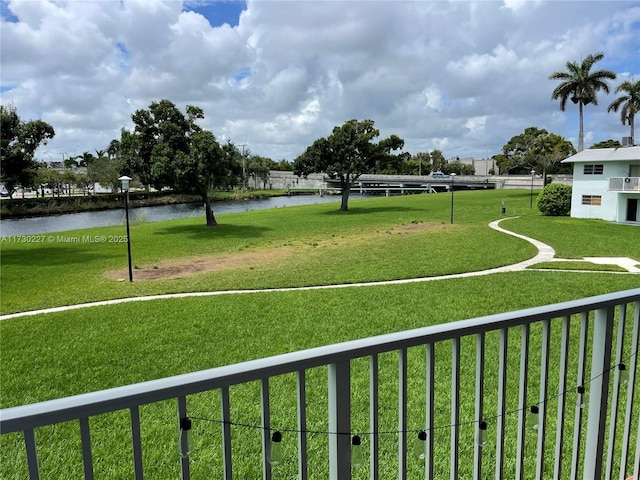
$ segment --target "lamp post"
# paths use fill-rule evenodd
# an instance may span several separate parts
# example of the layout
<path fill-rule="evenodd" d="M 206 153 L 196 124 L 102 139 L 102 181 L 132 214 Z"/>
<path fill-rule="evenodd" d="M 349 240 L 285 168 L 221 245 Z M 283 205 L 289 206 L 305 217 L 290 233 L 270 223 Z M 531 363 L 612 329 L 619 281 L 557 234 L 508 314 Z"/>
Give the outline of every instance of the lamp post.
<path fill-rule="evenodd" d="M 132 274 L 131 248 L 130 243 L 129 213 L 129 207 L 128 203 L 129 195 L 129 183 L 132 179 L 127 176 L 122 176 L 117 179 L 121 182 L 121 187 L 123 192 L 125 192 L 125 209 L 126 225 L 127 241 L 128 259 L 129 281 L 131 282 L 133 281 Z"/>
<path fill-rule="evenodd" d="M 451 209 L 450 223 L 453 224 L 454 222 L 454 181 L 456 174 L 457 173 L 451 173 L 451 202 Z"/>
<path fill-rule="evenodd" d="M 533 168 L 531 171 L 531 181 L 530 200 L 530 209 L 532 208 L 533 196 L 533 185 L 534 181 L 535 171 Z"/>

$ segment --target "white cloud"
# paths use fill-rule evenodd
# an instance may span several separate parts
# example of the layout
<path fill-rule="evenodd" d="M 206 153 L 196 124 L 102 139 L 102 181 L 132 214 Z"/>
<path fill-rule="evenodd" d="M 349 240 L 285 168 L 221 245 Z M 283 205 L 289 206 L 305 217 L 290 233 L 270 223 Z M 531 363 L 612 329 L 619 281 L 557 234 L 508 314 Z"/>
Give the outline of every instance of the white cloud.
<path fill-rule="evenodd" d="M 492 154 L 527 126 L 539 126 L 574 140 L 577 136 L 577 109 L 570 104 L 564 114 L 550 97 L 555 84 L 546 78 L 553 70 L 563 70 L 566 62 L 602 50 L 606 59 L 596 67 L 614 69 L 628 78 L 639 78 L 638 43 L 640 9 L 634 1 L 547 2 L 518 0 L 492 1 L 329 1 L 325 2 L 250 0 L 238 21 L 211 23 L 196 10 L 199 4 L 212 8 L 212 3 L 190 0 L 190 11 L 184 11 L 179 0 L 65 1 L 8 1 L 8 7 L 19 22 L 1 21 L 2 103 L 14 102 L 23 118 L 41 118 L 53 124 L 57 134 L 47 147 L 50 151 L 92 150 L 104 148 L 125 127 L 131 127 L 130 115 L 137 108 L 146 108 L 152 101 L 169 98 L 181 107 L 192 103 L 205 109 L 204 125 L 220 137 L 247 144 L 255 154 L 292 160 L 314 140 L 350 118 L 372 118 L 383 135 L 395 133 L 406 139 L 405 149 L 414 153 L 439 147 L 448 157 Z M 601 94 L 599 105 L 585 108 L 585 128 L 593 142 L 628 135 L 628 128 L 605 109 L 614 97 Z"/>

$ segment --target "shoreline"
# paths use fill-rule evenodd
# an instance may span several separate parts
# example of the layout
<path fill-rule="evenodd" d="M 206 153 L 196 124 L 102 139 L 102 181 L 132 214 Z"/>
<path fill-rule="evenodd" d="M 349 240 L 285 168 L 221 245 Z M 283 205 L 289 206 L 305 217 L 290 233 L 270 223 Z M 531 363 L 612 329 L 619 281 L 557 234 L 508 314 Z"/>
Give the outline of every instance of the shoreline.
<path fill-rule="evenodd" d="M 122 209 L 124 205 L 124 196 L 120 194 L 101 194 L 86 196 L 5 199 L 0 202 L 0 218 L 15 220 L 86 212 Z M 135 192 L 130 194 L 129 201 L 129 207 L 134 208 L 181 204 L 202 204 L 201 196 L 194 195 L 158 192 Z M 282 191 L 274 190 L 272 191 L 215 192 L 210 198 L 213 203 L 238 200 L 248 200 L 265 198 L 284 195 Z"/>

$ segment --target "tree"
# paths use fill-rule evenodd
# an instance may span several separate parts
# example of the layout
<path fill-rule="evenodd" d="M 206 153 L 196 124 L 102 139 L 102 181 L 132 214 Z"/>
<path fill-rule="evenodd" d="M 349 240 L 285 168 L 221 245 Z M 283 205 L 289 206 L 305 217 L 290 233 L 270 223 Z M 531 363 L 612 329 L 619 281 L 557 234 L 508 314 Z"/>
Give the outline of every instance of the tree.
<path fill-rule="evenodd" d="M 518 173 L 529 174 L 532 168 L 545 175 L 549 166 L 555 164 L 571 155 L 576 153 L 571 142 L 558 135 L 536 127 L 527 127 L 523 133 L 513 137 L 502 148 L 503 153 L 494 157 L 501 173 Z"/>
<path fill-rule="evenodd" d="M 635 114 L 640 111 L 640 81 L 633 82 L 631 81 L 625 81 L 617 86 L 613 93 L 627 92 L 626 94 L 619 97 L 609 105 L 608 110 L 616 112 L 620 109 L 621 122 L 623 125 L 628 124 L 630 128 L 631 145 L 635 145 L 634 138 L 634 122 Z"/>
<path fill-rule="evenodd" d="M 68 157 L 63 161 L 63 165 L 65 169 L 69 169 L 73 170 L 79 166 L 78 161 L 75 159 L 78 157 Z"/>
<path fill-rule="evenodd" d="M 263 188 L 265 190 L 270 178 L 270 171 L 274 163 L 271 159 L 259 156 L 260 155 L 253 155 L 248 159 L 247 168 L 247 173 L 254 181 L 254 188 L 258 188 L 258 179 L 262 182 Z"/>
<path fill-rule="evenodd" d="M 427 152 L 419 152 L 411 159 L 411 163 L 417 163 L 417 175 L 428 175 L 431 171 L 431 155 Z"/>
<path fill-rule="evenodd" d="M 431 153 L 432 171 L 443 171 L 447 163 L 445 158 L 441 150 L 434 149 Z"/>
<path fill-rule="evenodd" d="M 359 121 L 352 119 L 339 126 L 334 127 L 331 135 L 325 138 L 319 138 L 301 155 L 294 160 L 294 174 L 305 177 L 311 173 L 325 173 L 331 178 L 340 180 L 341 197 L 340 211 L 347 211 L 350 189 L 362 174 L 374 171 L 377 165 L 384 164 L 392 159 L 391 151 L 401 149 L 405 142 L 394 134 L 376 143 L 372 141 L 379 136 L 379 131 L 374 126 L 374 120 Z"/>
<path fill-rule="evenodd" d="M 121 175 L 123 168 L 123 163 L 121 159 L 113 158 L 114 159 L 103 156 L 93 160 L 87 167 L 87 181 L 91 184 L 95 184 L 97 183 L 104 187 L 110 188 L 113 191 L 117 191 L 121 183 L 118 179 Z"/>
<path fill-rule="evenodd" d="M 617 140 L 611 139 L 609 139 L 604 141 L 598 142 L 594 144 L 589 148 L 591 149 L 608 148 L 618 148 L 622 146 L 620 142 Z"/>
<path fill-rule="evenodd" d="M 563 82 L 555 88 L 552 94 L 552 100 L 560 99 L 560 107 L 561 111 L 565 111 L 566 105 L 568 99 L 579 106 L 579 138 L 578 151 L 582 151 L 584 147 L 583 106 L 590 104 L 597 105 L 597 93 L 600 89 L 609 94 L 609 87 L 606 80 L 616 80 L 616 75 L 613 71 L 607 70 L 598 70 L 591 73 L 591 69 L 594 64 L 604 58 L 604 53 L 589 54 L 579 65 L 577 62 L 566 62 L 567 72 L 556 71 L 549 75 L 549 80 L 559 80 Z"/>
<path fill-rule="evenodd" d="M 189 135 L 189 146 L 188 151 L 177 151 L 174 157 L 163 156 L 155 161 L 154 171 L 165 169 L 169 169 L 174 180 L 171 186 L 180 191 L 197 194 L 203 199 L 206 215 L 206 226 L 213 227 L 218 225 L 214 215 L 209 196 L 209 191 L 220 184 L 232 168 L 229 163 L 230 158 L 216 140 L 212 132 L 198 129 Z M 166 176 L 166 172 L 158 172 L 162 176 Z"/>
<path fill-rule="evenodd" d="M 81 167 L 88 167 L 96 158 L 93 154 L 87 151 L 85 151 L 82 155 L 78 155 L 75 159 L 79 160 L 78 165 Z"/>
<path fill-rule="evenodd" d="M 195 121 L 204 118 L 204 113 L 199 107 L 188 105 L 183 114 L 169 99 L 151 103 L 149 110 L 138 110 L 132 116 L 135 125 L 134 132 L 121 131 L 120 151 L 131 173 L 138 175 L 141 181 L 146 184 L 151 184 L 158 189 L 167 187 L 201 196 L 206 208 L 206 225 L 213 227 L 218 225 L 212 210 L 208 192 L 213 188 L 228 185 L 233 182 L 237 183 L 237 177 L 240 173 L 240 153 L 229 141 L 224 147 L 220 146 L 211 132 L 202 129 Z"/>
<path fill-rule="evenodd" d="M 52 126 L 41 120 L 33 120 L 26 122 L 22 122 L 14 106 L 0 106 L 0 152 L 1 164 L 0 177 L 11 198 L 18 186 L 26 187 L 33 186 L 39 165 L 34 156 L 35 152 L 40 145 L 45 145 L 49 139 L 54 138 L 55 132 Z"/>

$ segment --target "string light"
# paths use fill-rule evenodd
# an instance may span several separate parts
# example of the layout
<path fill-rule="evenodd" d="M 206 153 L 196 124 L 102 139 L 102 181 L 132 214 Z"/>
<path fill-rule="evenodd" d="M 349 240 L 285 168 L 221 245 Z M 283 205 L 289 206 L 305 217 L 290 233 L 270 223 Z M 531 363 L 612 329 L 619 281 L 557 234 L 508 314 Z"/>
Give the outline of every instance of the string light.
<path fill-rule="evenodd" d="M 187 458 L 192 450 L 193 441 L 191 431 L 191 423 L 193 419 L 256 429 L 271 429 L 266 427 L 249 424 L 198 417 L 184 417 L 180 422 L 179 452 L 182 457 Z M 269 455 L 268 460 L 271 465 L 281 464 L 283 459 L 282 431 L 296 433 L 333 435 L 344 434 L 350 434 L 350 432 L 340 432 L 288 429 L 275 430 L 271 438 Z M 493 420 L 521 412 L 524 407 L 478 421 L 461 422 L 457 424 L 445 425 L 434 427 L 429 431 L 473 424 L 477 424 L 476 444 L 481 447 L 488 446 L 488 427 L 487 420 Z M 417 434 L 413 442 L 412 452 L 418 459 L 424 459 L 426 455 L 426 447 L 427 431 L 421 430 L 403 430 L 379 431 L 366 434 L 381 435 L 386 434 L 413 433 Z M 355 468 L 360 468 L 365 462 L 361 439 L 359 435 L 353 435 L 351 445 L 351 465 Z M 536 405 L 531 405 L 528 409 L 526 422 L 536 431 L 539 427 L 539 404 L 547 403 L 553 398 L 565 396 L 568 392 L 566 391 L 548 398 Z M 617 368 L 619 377 L 619 382 L 622 386 L 628 383 L 628 371 L 625 363 L 620 363 L 605 370 L 600 374 L 589 380 L 590 382 Z M 584 385 L 578 385 L 576 389 L 576 405 L 581 408 L 585 408 L 587 392 Z M 186 435 L 186 451 L 183 450 L 182 441 L 184 435 Z M 633 352 L 628 358 L 634 357 L 637 352 Z"/>
<path fill-rule="evenodd" d="M 481 447 L 485 447 L 488 443 L 488 440 L 487 425 L 486 421 L 483 420 L 479 422 L 478 426 L 477 437 L 476 441 L 477 445 Z"/>
<path fill-rule="evenodd" d="M 581 385 L 577 387 L 577 405 L 579 408 L 583 408 L 586 406 L 585 399 L 586 395 L 586 391 L 584 386 Z"/>
<path fill-rule="evenodd" d="M 415 438 L 412 451 L 415 457 L 421 460 L 425 459 L 426 453 L 426 444 L 427 434 L 424 430 L 420 430 Z"/>
<path fill-rule="evenodd" d="M 354 469 L 361 468 L 364 464 L 364 455 L 362 450 L 361 441 L 360 437 L 357 435 L 352 436 L 351 457 L 351 464 Z"/>
<path fill-rule="evenodd" d="M 539 424 L 539 409 L 538 405 L 531 405 L 529 409 L 528 415 L 527 422 L 531 427 L 534 430 L 538 430 Z"/>
<path fill-rule="evenodd" d="M 619 383 L 622 385 L 626 385 L 628 382 L 629 374 L 625 364 L 621 362 L 618 366 L 619 376 Z"/>
<path fill-rule="evenodd" d="M 269 457 L 269 463 L 273 466 L 281 464 L 283 460 L 283 456 L 282 435 L 280 431 L 275 431 L 272 435 L 270 444 Z"/>
<path fill-rule="evenodd" d="M 180 425 L 180 431 L 178 443 L 178 452 L 182 458 L 187 458 L 190 454 L 193 447 L 192 422 L 189 417 L 181 418 Z M 186 443 L 184 438 L 186 435 Z"/>

